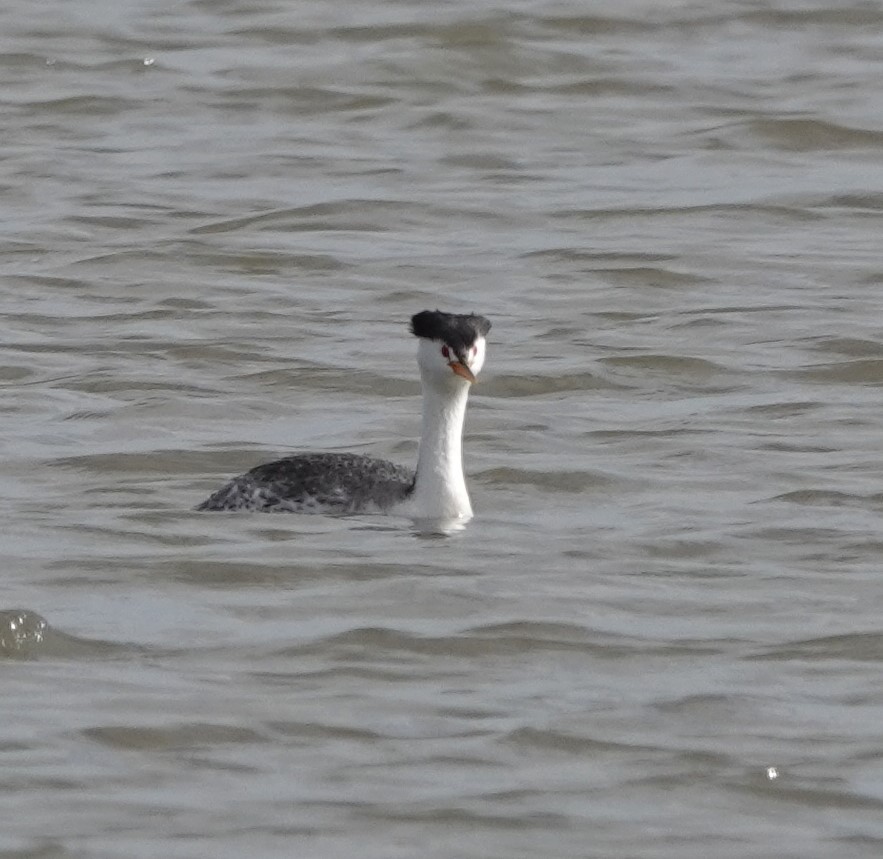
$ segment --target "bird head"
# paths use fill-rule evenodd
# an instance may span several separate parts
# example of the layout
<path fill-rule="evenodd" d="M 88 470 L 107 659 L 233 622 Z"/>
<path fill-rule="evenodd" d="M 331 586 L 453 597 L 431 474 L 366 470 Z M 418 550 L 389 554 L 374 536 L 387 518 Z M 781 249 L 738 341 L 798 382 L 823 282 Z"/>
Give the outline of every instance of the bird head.
<path fill-rule="evenodd" d="M 485 317 L 473 314 L 454 314 L 425 310 L 413 316 L 411 322 L 411 332 L 419 338 L 418 361 L 424 381 L 446 389 L 475 383 L 485 360 L 486 338 L 492 324 Z"/>

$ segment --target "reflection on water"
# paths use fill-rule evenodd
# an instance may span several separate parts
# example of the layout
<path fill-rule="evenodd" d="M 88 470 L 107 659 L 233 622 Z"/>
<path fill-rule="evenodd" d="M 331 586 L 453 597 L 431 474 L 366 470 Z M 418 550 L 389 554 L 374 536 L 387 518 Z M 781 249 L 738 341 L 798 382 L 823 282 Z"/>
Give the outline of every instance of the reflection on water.
<path fill-rule="evenodd" d="M 451 536 L 464 529 L 472 517 L 465 518 L 459 517 L 455 518 L 416 518 L 412 520 L 414 535 L 427 538 Z"/>
<path fill-rule="evenodd" d="M 575 3 L 246 5 L 233 0 L 172 4 L 27 4 L 14 0 L 0 14 L 0 88 L 3 94 L 4 352 L 0 361 L 4 587 L 0 615 L 3 850 L 18 855 L 219 857 L 250 855 L 474 856 L 813 857 L 878 857 L 883 840 L 879 673 L 881 282 L 879 215 L 883 209 L 879 69 L 883 12 L 873 3 L 720 2 L 716 4 Z M 202 516 L 191 508 L 225 476 L 303 450 L 354 450 L 412 465 L 416 460 L 419 382 L 404 321 L 423 307 L 482 311 L 494 320 L 487 365 L 470 401 L 464 450 L 475 519 L 455 533 L 394 517 Z"/>

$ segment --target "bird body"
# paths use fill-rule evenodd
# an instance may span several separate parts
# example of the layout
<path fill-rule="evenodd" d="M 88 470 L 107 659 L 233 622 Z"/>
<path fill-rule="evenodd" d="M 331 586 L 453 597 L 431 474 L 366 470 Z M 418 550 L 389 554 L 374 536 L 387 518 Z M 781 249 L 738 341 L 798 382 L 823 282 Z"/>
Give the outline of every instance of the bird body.
<path fill-rule="evenodd" d="M 411 318 L 411 330 L 418 338 L 418 359 L 423 389 L 422 429 L 416 471 L 388 461 L 352 453 L 310 453 L 291 456 L 259 466 L 229 481 L 196 508 L 203 511 L 317 512 L 337 514 L 391 512 L 419 519 L 467 520 L 473 515 L 462 466 L 462 435 L 469 390 L 485 360 L 485 338 L 491 323 L 482 316 L 450 314 L 439 311 L 424 311 Z"/>
<path fill-rule="evenodd" d="M 414 471 L 388 461 L 352 453 L 306 453 L 263 464 L 228 482 L 199 506 L 199 510 L 232 510 L 274 512 L 326 512 L 331 513 L 384 512 L 407 498 L 414 486 Z"/>

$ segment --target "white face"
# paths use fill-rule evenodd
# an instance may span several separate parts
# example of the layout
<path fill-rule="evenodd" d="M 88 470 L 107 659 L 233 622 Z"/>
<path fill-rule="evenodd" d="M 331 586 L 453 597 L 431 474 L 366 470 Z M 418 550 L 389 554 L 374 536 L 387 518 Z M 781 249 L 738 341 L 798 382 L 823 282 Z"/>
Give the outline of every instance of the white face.
<path fill-rule="evenodd" d="M 443 387 L 469 385 L 470 381 L 452 368 L 460 362 L 452 349 L 442 342 L 420 338 L 418 346 L 418 363 L 424 380 Z M 479 337 L 474 344 L 463 357 L 465 365 L 476 378 L 484 365 L 486 345 L 485 338 Z"/>

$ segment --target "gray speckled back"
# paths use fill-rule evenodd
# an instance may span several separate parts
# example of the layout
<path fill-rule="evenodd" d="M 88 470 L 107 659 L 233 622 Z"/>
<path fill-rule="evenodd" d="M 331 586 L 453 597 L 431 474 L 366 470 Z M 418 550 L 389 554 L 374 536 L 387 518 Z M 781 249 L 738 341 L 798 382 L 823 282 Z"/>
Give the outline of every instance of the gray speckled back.
<path fill-rule="evenodd" d="M 250 511 L 283 512 L 351 513 L 384 511 L 407 499 L 414 486 L 414 471 L 389 461 L 351 453 L 310 453 L 289 457 L 259 466 L 231 480 L 195 509 L 203 511 L 242 510 Z"/>

